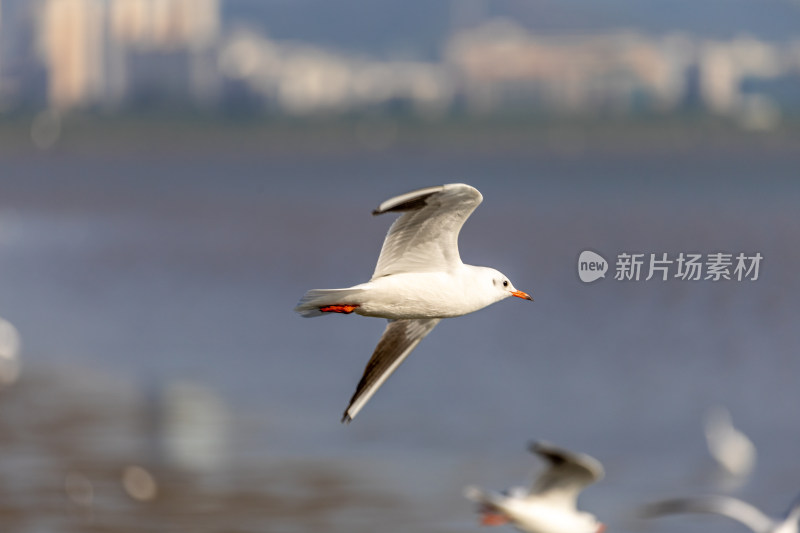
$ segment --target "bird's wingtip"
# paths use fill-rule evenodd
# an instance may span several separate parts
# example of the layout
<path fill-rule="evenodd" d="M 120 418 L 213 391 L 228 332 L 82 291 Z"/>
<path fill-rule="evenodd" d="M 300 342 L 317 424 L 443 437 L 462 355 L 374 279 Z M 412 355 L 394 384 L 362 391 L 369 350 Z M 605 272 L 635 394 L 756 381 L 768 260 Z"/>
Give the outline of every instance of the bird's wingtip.
<path fill-rule="evenodd" d="M 532 453 L 540 454 L 544 452 L 552 450 L 556 448 L 555 445 L 548 441 L 542 440 L 530 440 L 528 443 L 528 451 Z"/>

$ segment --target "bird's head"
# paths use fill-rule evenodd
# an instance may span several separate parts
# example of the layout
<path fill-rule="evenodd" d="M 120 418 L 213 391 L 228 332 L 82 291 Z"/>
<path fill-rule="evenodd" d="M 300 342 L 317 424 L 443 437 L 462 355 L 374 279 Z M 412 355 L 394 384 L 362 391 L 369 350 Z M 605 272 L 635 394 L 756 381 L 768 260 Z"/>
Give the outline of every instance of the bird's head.
<path fill-rule="evenodd" d="M 497 300 L 499 300 L 512 296 L 528 300 L 533 300 L 533 298 L 528 294 L 515 288 L 509 279 L 502 273 L 494 269 L 487 268 L 485 273 L 484 282 L 487 286 L 491 284 L 491 289 L 497 293 Z"/>

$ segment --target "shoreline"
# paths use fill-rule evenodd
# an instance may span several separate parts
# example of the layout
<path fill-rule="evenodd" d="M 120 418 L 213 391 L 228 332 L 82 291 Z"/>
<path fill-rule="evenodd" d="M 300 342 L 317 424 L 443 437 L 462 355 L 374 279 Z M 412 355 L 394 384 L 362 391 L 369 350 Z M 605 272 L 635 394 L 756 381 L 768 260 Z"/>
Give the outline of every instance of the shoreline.
<path fill-rule="evenodd" d="M 531 116 L 478 118 L 454 117 L 433 120 L 403 116 L 318 117 L 294 120 L 274 117 L 239 117 L 204 115 L 134 115 L 110 116 L 71 114 L 60 120 L 53 140 L 43 144 L 34 140 L 32 133 L 33 115 L 18 115 L 0 120 L 0 158 L 17 155 L 60 153 L 84 155 L 214 153 L 240 157 L 377 154 L 392 151 L 415 153 L 525 155 L 562 158 L 577 158 L 595 155 L 606 156 L 690 155 L 711 152 L 790 154 L 800 152 L 800 119 L 790 117 L 772 130 L 747 130 L 731 119 L 696 115 L 635 117 L 560 118 Z"/>

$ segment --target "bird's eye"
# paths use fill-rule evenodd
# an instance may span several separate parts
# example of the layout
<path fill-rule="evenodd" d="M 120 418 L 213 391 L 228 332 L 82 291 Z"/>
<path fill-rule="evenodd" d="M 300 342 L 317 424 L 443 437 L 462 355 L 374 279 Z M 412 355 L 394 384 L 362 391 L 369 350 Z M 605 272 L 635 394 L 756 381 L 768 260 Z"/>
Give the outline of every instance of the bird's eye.
<path fill-rule="evenodd" d="M 503 286 L 506 287 L 507 287 L 509 283 L 508 280 L 504 280 L 503 282 Z"/>

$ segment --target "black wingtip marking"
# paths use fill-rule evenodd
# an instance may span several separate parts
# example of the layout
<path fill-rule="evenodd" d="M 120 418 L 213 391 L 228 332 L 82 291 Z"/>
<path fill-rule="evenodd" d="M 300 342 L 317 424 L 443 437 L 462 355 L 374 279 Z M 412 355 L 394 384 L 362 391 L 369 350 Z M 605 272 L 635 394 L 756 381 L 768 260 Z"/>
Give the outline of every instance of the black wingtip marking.
<path fill-rule="evenodd" d="M 378 215 L 389 212 L 397 212 L 412 211 L 421 209 L 427 205 L 427 199 L 432 195 L 440 191 L 434 191 L 395 205 L 384 210 L 378 209 L 373 210 L 372 215 Z"/>
<path fill-rule="evenodd" d="M 568 462 L 568 459 L 563 452 L 552 447 L 546 443 L 538 441 L 536 441 L 529 444 L 529 450 L 543 457 L 556 466 L 561 465 Z"/>
<path fill-rule="evenodd" d="M 352 420 L 352 419 L 346 410 L 342 416 L 341 423 L 348 425 Z"/>

